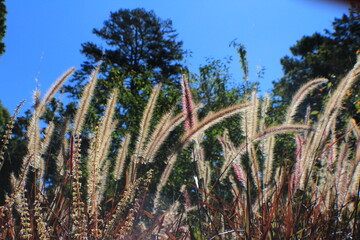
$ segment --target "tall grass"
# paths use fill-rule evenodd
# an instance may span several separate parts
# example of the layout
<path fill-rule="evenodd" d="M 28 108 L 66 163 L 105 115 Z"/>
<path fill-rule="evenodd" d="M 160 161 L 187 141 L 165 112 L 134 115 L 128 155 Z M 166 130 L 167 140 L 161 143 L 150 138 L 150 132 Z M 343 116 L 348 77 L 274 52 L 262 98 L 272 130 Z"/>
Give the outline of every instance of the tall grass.
<path fill-rule="evenodd" d="M 20 174 L 11 178 L 12 190 L 7 196 L 5 205 L 0 207 L 0 238 L 5 239 L 247 239 L 356 239 L 359 235 L 360 129 L 354 119 L 349 119 L 347 129 L 340 135 L 336 122 L 344 95 L 359 78 L 359 61 L 333 92 L 317 121 L 311 123 L 305 115 L 303 123 L 296 123 L 293 118 L 299 105 L 310 91 L 324 83 L 327 79 L 316 79 L 303 86 L 295 96 L 288 110 L 284 123 L 277 126 L 267 126 L 265 119 L 269 102 L 268 98 L 261 102 L 256 93 L 252 93 L 246 103 L 233 105 L 200 119 L 196 113 L 198 106 L 194 103 L 186 75 L 182 78 L 183 100 L 183 112 L 177 115 L 171 110 L 163 115 L 154 128 L 150 130 L 152 115 L 162 86 L 155 86 L 143 115 L 133 152 L 129 150 L 130 135 L 125 136 L 112 166 L 108 156 L 113 132 L 117 125 L 114 115 L 118 93 L 115 89 L 109 98 L 104 113 L 90 137 L 88 147 L 82 147 L 83 137 L 82 133 L 93 91 L 96 86 L 97 68 L 93 73 L 84 91 L 74 118 L 63 125 L 56 166 L 56 185 L 50 187 L 45 178 L 48 168 L 44 157 L 51 142 L 54 124 L 50 123 L 42 137 L 40 133 L 40 117 L 44 114 L 46 105 L 74 70 L 67 71 L 54 85 L 41 101 L 36 93 L 36 103 L 27 131 L 27 153 L 22 162 Z M 225 119 L 236 114 L 242 114 L 241 128 L 245 139 L 239 146 L 232 143 L 226 132 L 219 139 L 223 152 L 224 160 L 219 172 L 213 170 L 209 160 L 205 158 L 202 142 L 206 130 Z M 194 161 L 196 168 L 192 188 L 184 185 L 170 206 L 164 206 L 162 192 L 171 176 L 179 154 L 183 148 L 189 148 L 192 152 L 189 164 Z M 154 182 L 152 170 L 139 176 L 145 166 L 156 162 L 157 153 L 171 132 L 181 123 L 185 123 L 185 132 L 169 156 L 158 182 Z M 292 161 L 276 163 L 274 153 L 277 134 L 290 133 L 297 148 Z M 0 157 L 6 161 L 3 156 L 11 134 L 13 118 L 4 136 Z M 114 183 L 123 183 L 122 187 L 116 184 L 115 196 L 104 200 L 106 188 Z M 156 192 L 149 192 L 151 183 L 156 185 Z M 226 192 L 226 197 L 219 193 L 219 188 Z"/>

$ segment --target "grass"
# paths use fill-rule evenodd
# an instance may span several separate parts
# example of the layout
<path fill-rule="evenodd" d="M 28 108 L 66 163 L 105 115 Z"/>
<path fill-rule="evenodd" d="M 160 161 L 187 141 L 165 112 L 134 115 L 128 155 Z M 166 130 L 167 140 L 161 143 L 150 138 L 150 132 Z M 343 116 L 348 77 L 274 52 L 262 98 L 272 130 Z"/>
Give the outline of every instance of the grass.
<path fill-rule="evenodd" d="M 0 239 L 355 239 L 360 237 L 359 221 L 360 205 L 360 124 L 349 118 L 346 129 L 340 135 L 336 124 L 342 100 L 350 88 L 359 78 L 359 61 L 333 92 L 316 122 L 310 122 L 308 113 L 301 124 L 293 121 L 297 108 L 309 92 L 327 81 L 326 79 L 316 79 L 303 86 L 294 97 L 283 124 L 276 126 L 267 126 L 265 122 L 269 99 L 260 102 L 255 92 L 248 96 L 248 102 L 234 105 L 211 114 L 200 120 L 196 113 L 198 107 L 193 101 L 189 85 L 185 76 L 182 80 L 183 98 L 183 112 L 177 115 L 171 110 L 163 115 L 158 124 L 150 131 L 152 116 L 162 86 L 155 86 L 143 115 L 134 151 L 129 151 L 130 135 L 126 136 L 118 150 L 115 165 L 111 166 L 108 158 L 112 135 L 117 123 L 114 117 L 117 93 L 116 89 L 109 97 L 105 112 L 91 136 L 85 153 L 82 145 L 83 127 L 97 79 L 98 69 L 95 70 L 85 88 L 74 118 L 62 126 L 62 143 L 58 146 L 56 168 L 56 185 L 50 187 L 45 179 L 48 169 L 45 155 L 51 142 L 54 126 L 51 122 L 42 137 L 40 133 L 40 118 L 49 102 L 75 69 L 70 69 L 57 81 L 42 100 L 35 94 L 35 106 L 27 131 L 27 153 L 22 162 L 20 174 L 11 178 L 12 192 L 6 197 L 6 203 L 0 207 Z M 236 114 L 242 114 L 241 129 L 244 134 L 245 141 L 237 147 L 231 141 L 226 133 L 218 138 L 223 151 L 224 160 L 218 171 L 214 171 L 204 153 L 202 142 L 205 130 Z M 184 185 L 169 206 L 164 204 L 162 193 L 171 175 L 179 154 L 185 147 L 193 153 L 188 161 L 196 167 L 192 189 Z M 155 182 L 152 169 L 140 176 L 140 168 L 156 161 L 156 155 L 173 129 L 184 123 L 185 131 L 178 144 L 169 156 L 159 181 Z M 276 165 L 274 161 L 276 135 L 285 133 L 290 135 L 297 147 L 294 159 Z M 15 117 L 14 115 L 3 138 L 0 159 L 6 161 L 4 156 Z M 115 195 L 104 200 L 106 188 L 122 181 L 123 185 L 116 184 Z M 149 192 L 151 183 L 156 185 L 156 192 Z"/>

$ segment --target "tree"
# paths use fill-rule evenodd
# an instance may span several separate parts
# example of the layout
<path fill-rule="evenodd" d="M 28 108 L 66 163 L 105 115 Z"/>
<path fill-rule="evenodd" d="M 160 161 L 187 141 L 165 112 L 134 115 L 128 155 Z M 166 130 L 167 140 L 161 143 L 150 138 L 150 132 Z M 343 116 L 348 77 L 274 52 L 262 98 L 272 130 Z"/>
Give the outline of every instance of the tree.
<path fill-rule="evenodd" d="M 120 126 L 125 126 L 132 128 L 137 125 L 146 102 L 152 87 L 158 83 L 162 83 L 165 91 L 162 97 L 163 105 L 163 110 L 175 104 L 180 89 L 179 74 L 182 68 L 180 62 L 183 57 L 182 42 L 176 40 L 177 35 L 170 20 L 162 20 L 156 16 L 154 12 L 141 9 L 127 10 L 129 9 L 123 9 L 110 13 L 110 19 L 104 22 L 104 26 L 100 29 L 94 29 L 93 33 L 101 39 L 104 43 L 104 47 L 91 42 L 87 42 L 82 45 L 81 52 L 86 56 L 87 60 L 81 65 L 81 70 L 77 72 L 72 80 L 76 85 L 68 86 L 65 89 L 77 98 L 82 90 L 84 81 L 97 64 L 101 61 L 101 65 L 100 74 L 95 94 L 95 100 L 93 105 L 95 116 L 101 112 L 101 107 L 105 102 L 109 94 L 109 90 L 113 89 L 114 87 L 119 89 L 119 98 L 118 96 Z"/>
<path fill-rule="evenodd" d="M 5 17 L 7 13 L 6 7 L 4 3 L 4 0 L 0 0 L 0 55 L 2 55 L 5 51 L 5 45 L 2 41 L 5 35 L 6 29 L 6 24 L 5 26 L 6 18 L 7 17 Z"/>
<path fill-rule="evenodd" d="M 143 9 L 121 9 L 110 14 L 110 19 L 105 21 L 102 28 L 93 30 L 94 34 L 100 39 L 99 43 L 87 42 L 82 45 L 81 51 L 88 59 L 81 65 L 81 69 L 75 73 L 69 85 L 64 89 L 76 99 L 80 98 L 84 86 L 88 77 L 98 64 L 100 65 L 98 77 L 95 89 L 86 118 L 86 122 L 82 136 L 82 148 L 86 149 L 89 143 L 86 133 L 94 130 L 100 117 L 103 113 L 106 103 L 112 90 L 116 88 L 118 93 L 115 113 L 115 117 L 118 121 L 115 129 L 112 133 L 111 151 L 108 157 L 111 163 L 115 162 L 116 151 L 124 136 L 129 132 L 132 137 L 129 148 L 129 152 L 134 150 L 136 137 L 139 133 L 141 117 L 155 84 L 161 84 L 162 90 L 158 99 L 152 123 L 156 122 L 164 113 L 180 103 L 181 89 L 180 81 L 183 67 L 180 63 L 183 57 L 182 42 L 177 40 L 177 35 L 172 26 L 171 20 L 163 20 L 157 17 L 153 11 L 147 11 Z M 66 114 L 68 119 L 72 119 L 77 105 L 73 102 L 63 108 L 57 104 L 57 113 L 61 115 Z M 54 111 L 46 111 L 46 120 L 54 119 Z M 160 164 L 165 157 L 158 160 Z M 168 148 L 175 143 L 169 143 Z M 64 124 L 59 122 L 59 126 Z"/>
<path fill-rule="evenodd" d="M 3 134 L 4 130 L 6 125 L 10 119 L 10 115 L 7 109 L 2 105 L 1 101 L 0 100 L 0 134 Z"/>
<path fill-rule="evenodd" d="M 295 118 L 296 121 L 304 121 L 304 117 L 308 107 L 310 107 L 311 120 L 316 121 L 325 104 L 338 84 L 342 79 L 353 67 L 356 62 L 356 53 L 359 49 L 360 45 L 360 13 L 355 9 L 350 9 L 348 15 L 344 14 L 341 18 L 334 20 L 332 24 L 333 30 L 325 30 L 324 34 L 316 33 L 310 36 L 304 36 L 293 46 L 290 49 L 292 56 L 285 56 L 280 61 L 282 65 L 284 76 L 278 81 L 274 83 L 272 108 L 269 112 L 268 124 L 272 124 L 276 125 L 284 121 L 287 109 L 294 95 L 299 89 L 303 85 L 316 78 L 323 77 L 329 80 L 328 84 L 319 87 L 313 90 L 298 108 Z M 351 117 L 356 119 L 357 124 L 360 120 L 360 84 L 354 84 L 344 100 L 342 109 L 337 119 L 337 130 L 341 129 L 346 121 Z M 274 151 L 275 161 L 277 164 L 286 162 L 294 158 L 296 151 L 296 145 L 293 136 L 285 134 L 277 136 Z M 283 151 L 287 149 L 290 151 Z"/>
<path fill-rule="evenodd" d="M 99 61 L 103 61 L 101 72 L 108 81 L 111 79 L 111 74 L 114 69 L 122 73 L 124 78 L 132 77 L 151 72 L 154 76 L 164 81 L 171 76 L 175 76 L 180 72 L 181 68 L 179 62 L 183 57 L 182 42 L 176 41 L 177 35 L 172 27 L 171 19 L 164 21 L 157 17 L 153 11 L 148 12 L 143 9 L 136 9 L 132 10 L 124 9 L 110 13 L 110 20 L 104 21 L 104 26 L 100 29 L 93 29 L 93 33 L 105 41 L 106 49 L 91 42 L 83 43 L 81 52 L 85 55 L 88 60 L 83 63 L 81 71 L 77 72 L 77 77 L 72 80 L 76 82 L 83 81 L 84 77 L 88 75 Z M 137 86 L 136 81 L 128 79 L 127 86 L 134 90 Z"/>
<path fill-rule="evenodd" d="M 173 62 L 182 59 L 183 52 L 181 49 L 182 43 L 175 40 L 177 35 L 172 28 L 172 23 L 169 19 L 164 21 L 157 17 L 153 11 L 148 12 L 143 9 L 126 10 L 126 9 L 111 13 L 110 20 L 104 22 L 104 27 L 100 29 L 94 29 L 93 33 L 104 40 L 109 48 L 104 50 L 95 44 L 90 42 L 84 43 L 82 51 L 88 59 L 92 60 L 92 63 L 102 60 L 113 67 L 117 67 L 125 72 L 129 72 L 143 73 L 149 70 L 155 72 L 159 71 L 165 77 L 173 75 L 179 71 L 179 65 Z"/>
<path fill-rule="evenodd" d="M 190 74 L 190 80 L 192 87 L 193 101 L 201 106 L 196 112 L 199 119 L 202 119 L 209 114 L 238 103 L 243 100 L 243 96 L 241 87 L 229 85 L 232 78 L 229 72 L 229 59 L 224 60 L 215 60 L 211 58 L 208 59 L 205 65 L 199 67 L 199 74 Z M 214 165 L 220 165 L 223 160 L 221 153 L 221 146 L 217 137 L 222 135 L 226 128 L 229 130 L 232 140 L 238 143 L 241 134 L 238 130 L 240 117 L 237 115 L 224 120 L 221 124 L 218 124 L 208 129 L 201 144 L 205 150 L 205 159 L 209 160 Z M 192 167 L 185 164 L 189 161 L 189 152 L 191 152 L 192 148 L 185 150 L 183 156 L 178 160 L 179 166 L 174 173 L 175 177 L 169 181 L 180 182 L 184 177 L 186 171 L 189 174 L 194 174 Z M 188 179 L 192 179 L 191 175 Z"/>
<path fill-rule="evenodd" d="M 243 83 L 239 84 L 237 80 L 229 73 L 229 66 L 232 60 L 231 58 L 226 58 L 219 60 L 209 58 L 204 65 L 200 66 L 198 73 L 190 73 L 190 79 L 193 98 L 194 102 L 200 106 L 196 113 L 199 120 L 201 120 L 212 113 L 241 102 L 246 102 L 253 91 L 258 91 L 258 82 L 249 81 L 248 77 L 249 71 L 245 46 L 234 41 L 229 45 L 235 48 L 239 56 L 239 62 L 243 71 Z M 188 179 L 187 185 L 194 186 L 193 181 L 193 177 L 199 175 L 196 172 L 196 161 L 188 164 L 194 153 L 198 151 L 201 145 L 201 153 L 202 160 L 210 164 L 212 168 L 211 173 L 212 179 L 217 182 L 217 187 L 216 192 L 224 198 L 231 196 L 223 191 L 230 188 L 226 182 L 220 184 L 219 177 L 222 175 L 221 168 L 224 162 L 224 153 L 219 138 L 226 132 L 230 140 L 237 146 L 245 140 L 245 136 L 240 127 L 243 116 L 238 114 L 223 120 L 222 122 L 211 127 L 205 131 L 203 137 L 195 144 L 183 150 L 177 161 L 176 166 L 169 183 L 173 191 L 176 187 L 180 188 L 184 181 L 183 179 Z M 258 77 L 262 77 L 263 72 L 259 72 Z M 166 195 L 172 195 L 168 191 Z M 194 194 L 197 189 L 193 189 Z M 200 182 L 204 179 L 199 179 Z M 216 182 L 211 182 L 212 185 Z"/>
<path fill-rule="evenodd" d="M 231 85 L 233 79 L 229 72 L 229 66 L 230 60 L 223 61 L 221 60 L 208 59 L 206 64 L 199 67 L 199 74 L 194 74 L 192 79 L 193 87 L 194 100 L 202 105 L 198 112 L 199 119 L 202 119 L 211 112 L 216 112 L 223 108 L 227 107 L 244 100 L 245 98 L 246 87 L 242 84 L 239 86 Z M 217 138 L 223 134 L 224 129 L 228 129 L 230 133 L 231 139 L 238 143 L 241 135 L 238 131 L 240 118 L 239 116 L 235 116 L 225 120 L 220 126 L 210 128 L 207 132 L 207 137 L 203 144 L 208 144 L 208 146 L 213 146 L 218 145 L 218 149 L 210 147 L 204 149 L 213 150 L 214 155 L 218 156 L 221 148 L 220 144 Z M 209 157 L 213 159 L 215 157 Z"/>
<path fill-rule="evenodd" d="M 5 45 L 2 41 L 5 35 L 6 28 L 5 21 L 6 23 L 6 18 L 5 16 L 7 13 L 6 7 L 4 3 L 4 0 L 0 0 L 0 55 L 2 55 L 5 51 Z"/>
<path fill-rule="evenodd" d="M 275 97 L 275 104 L 281 107 L 277 109 L 285 109 L 292 97 L 300 86 L 313 79 L 319 77 L 324 77 L 329 80 L 329 84 L 313 92 L 304 102 L 300 107 L 299 113 L 304 113 L 307 106 L 310 106 L 315 115 L 320 110 L 331 91 L 354 65 L 356 61 L 356 53 L 359 49 L 360 43 L 360 13 L 351 8 L 348 15 L 344 15 L 339 19 L 335 19 L 332 25 L 334 31 L 325 30 L 325 34 L 316 33 L 311 36 L 305 36 L 290 48 L 293 57 L 286 56 L 280 60 L 283 67 L 284 75 L 278 82 L 273 82 L 274 86 L 273 93 Z M 351 116 L 357 118 L 357 123 L 360 119 L 360 107 L 359 103 L 360 97 L 360 86 L 356 85 L 348 94 L 348 98 L 345 100 L 344 107 L 347 116 Z"/>

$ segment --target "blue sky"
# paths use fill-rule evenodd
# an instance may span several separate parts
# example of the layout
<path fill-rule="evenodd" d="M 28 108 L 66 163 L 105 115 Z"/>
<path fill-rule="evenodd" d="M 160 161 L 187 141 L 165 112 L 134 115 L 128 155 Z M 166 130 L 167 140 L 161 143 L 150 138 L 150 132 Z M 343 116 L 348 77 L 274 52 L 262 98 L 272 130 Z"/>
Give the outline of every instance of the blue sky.
<path fill-rule="evenodd" d="M 280 78 L 282 74 L 280 58 L 290 54 L 289 47 L 293 45 L 304 35 L 310 35 L 316 32 L 322 33 L 324 29 L 331 29 L 331 23 L 335 17 L 340 18 L 342 14 L 347 12 L 348 6 L 319 0 L 278 0 L 274 1 L 264 0 L 128 0 L 60 0 L 56 1 L 34 0 L 19 0 L 13 1 L 7 0 L 6 4 L 8 12 L 7 17 L 7 30 L 5 39 L 6 51 L 4 55 L 0 56 L 0 101 L 11 113 L 22 99 L 26 99 L 24 109 L 30 108 L 32 103 L 31 97 L 34 89 L 39 88 L 44 94 L 51 84 L 67 69 L 74 66 L 78 68 L 85 59 L 80 53 L 81 44 L 88 41 L 101 43 L 92 33 L 92 28 L 101 28 L 104 21 L 108 19 L 110 12 L 125 8 L 131 9 L 141 7 L 150 10 L 154 10 L 158 17 L 172 20 L 174 29 L 178 32 L 178 40 L 184 41 L 184 49 L 192 51 L 192 57 L 185 60 L 193 72 L 201 65 L 205 64 L 208 57 L 216 59 L 232 56 L 235 62 L 230 67 L 236 81 L 242 81 L 242 76 L 235 49 L 229 47 L 229 43 L 236 38 L 239 43 L 244 44 L 247 49 L 250 73 L 250 80 L 256 80 L 257 65 L 266 67 L 264 79 L 260 81 L 261 93 L 269 93 L 272 87 L 271 82 Z"/>

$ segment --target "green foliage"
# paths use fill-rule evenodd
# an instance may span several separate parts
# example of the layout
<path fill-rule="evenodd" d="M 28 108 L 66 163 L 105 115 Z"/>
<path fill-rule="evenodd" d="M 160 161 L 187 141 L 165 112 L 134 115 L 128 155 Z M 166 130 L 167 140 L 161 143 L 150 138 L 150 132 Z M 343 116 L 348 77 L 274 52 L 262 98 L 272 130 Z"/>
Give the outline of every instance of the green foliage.
<path fill-rule="evenodd" d="M 97 44 L 90 42 L 83 43 L 81 51 L 88 59 L 82 65 L 80 70 L 76 72 L 71 80 L 72 83 L 64 88 L 76 99 L 80 97 L 86 78 L 100 61 L 101 63 L 98 78 L 85 122 L 82 148 L 86 149 L 89 143 L 86 136 L 95 129 L 99 120 L 103 113 L 107 100 L 112 89 L 118 89 L 115 117 L 118 121 L 112 135 L 114 141 L 111 145 L 110 158 L 114 161 L 116 151 L 125 135 L 130 132 L 131 138 L 129 152 L 134 151 L 138 134 L 141 117 L 148 101 L 153 88 L 157 84 L 162 84 L 162 89 L 154 113 L 154 118 L 149 129 L 153 129 L 154 125 L 163 114 L 178 104 L 181 89 L 179 80 L 182 69 L 180 62 L 183 57 L 182 42 L 177 40 L 177 32 L 173 29 L 171 20 L 162 20 L 152 11 L 147 11 L 141 8 L 132 10 L 126 9 L 121 9 L 110 14 L 110 18 L 104 22 L 103 27 L 92 31 L 103 44 Z M 72 103 L 64 107 L 58 107 L 58 113 L 66 115 L 68 119 L 72 119 L 76 110 L 76 104 Z M 155 165 L 155 171 L 165 159 L 165 154 L 161 154 Z M 169 142 L 167 150 L 174 144 Z M 45 116 L 48 122 L 52 116 Z M 111 191 L 106 194 L 115 194 Z M 64 124 L 59 122 L 59 127 Z"/>
<path fill-rule="evenodd" d="M 5 3 L 5 0 L 0 0 L 0 55 L 2 55 L 5 51 L 5 44 L 3 42 L 3 38 L 5 37 L 6 27 L 5 22 L 6 24 L 6 16 L 7 12 Z"/>
<path fill-rule="evenodd" d="M 232 105 L 244 101 L 245 86 L 236 86 L 232 85 L 233 78 L 229 72 L 230 59 L 216 60 L 209 58 L 204 66 L 200 66 L 198 74 L 191 74 L 190 81 L 192 88 L 193 99 L 195 103 L 201 106 L 197 112 L 198 118 L 201 119 L 210 114 Z M 205 131 L 205 135 L 201 142 L 201 146 L 204 150 L 204 158 L 208 160 L 214 168 L 212 173 L 216 179 L 219 173 L 219 169 L 223 163 L 223 159 L 221 146 L 217 137 L 222 135 L 227 128 L 230 133 L 230 139 L 239 144 L 241 138 L 241 131 L 239 131 L 239 122 L 241 119 L 240 115 L 236 115 L 226 119 Z M 196 176 L 196 163 L 188 164 L 187 163 L 195 146 L 190 146 L 189 148 L 181 152 L 175 165 L 171 179 L 169 179 L 169 187 L 165 189 L 163 193 L 169 196 L 173 195 L 174 189 L 178 192 L 185 179 L 187 179 L 185 183 L 189 188 L 193 188 L 194 184 L 193 176 Z"/>
<path fill-rule="evenodd" d="M 239 61 L 241 65 L 241 69 L 242 69 L 244 74 L 243 78 L 245 82 L 248 81 L 249 75 L 249 71 L 247 57 L 247 53 L 246 49 L 244 45 L 236 42 L 236 40 L 233 40 L 230 44 L 230 46 L 234 47 L 237 51 L 237 54 L 238 52 L 240 58 Z"/>
<path fill-rule="evenodd" d="M 109 90 L 116 86 L 121 85 L 129 89 L 130 93 L 136 97 L 145 89 L 159 82 L 168 85 L 172 85 L 175 77 L 180 73 L 181 69 L 179 62 L 183 57 L 182 42 L 176 41 L 177 34 L 172 27 L 172 23 L 169 19 L 164 21 L 157 17 L 153 11 L 148 12 L 143 9 L 136 9 L 132 10 L 124 9 L 110 13 L 110 19 L 104 22 L 104 26 L 100 29 L 94 29 L 93 33 L 101 39 L 104 43 L 104 48 L 90 42 L 82 44 L 82 48 L 81 52 L 89 59 L 83 63 L 81 70 L 77 72 L 73 80 L 71 80 L 77 84 L 73 87 L 68 86 L 68 91 L 76 96 L 81 90 L 81 83 L 99 61 L 103 62 L 100 72 L 103 79 L 107 81 L 101 85 L 102 89 Z"/>
<path fill-rule="evenodd" d="M 354 9 L 350 9 L 348 15 L 344 15 L 339 19 L 335 19 L 332 25 L 334 31 L 325 30 L 325 34 L 316 33 L 311 36 L 305 36 L 290 48 L 293 57 L 286 56 L 280 60 L 283 67 L 284 75 L 278 82 L 274 82 L 274 88 L 273 90 L 275 106 L 279 106 L 283 109 L 289 104 L 290 100 L 298 89 L 308 81 L 320 77 L 324 77 L 329 80 L 329 84 L 313 92 L 301 105 L 298 117 L 303 116 L 307 105 L 311 107 L 312 111 L 320 111 L 328 97 L 340 81 L 356 62 L 356 53 L 359 49 L 360 43 L 360 13 Z M 350 90 L 344 104 L 343 108 L 344 116 L 351 116 L 360 121 L 360 113 L 355 105 L 360 101 L 360 88 L 358 84 L 357 86 Z"/>
<path fill-rule="evenodd" d="M 235 86 L 231 85 L 232 77 L 229 72 L 229 61 L 216 60 L 212 59 L 208 59 L 207 63 L 199 68 L 199 74 L 192 77 L 194 100 L 202 106 L 199 110 L 198 113 L 199 118 L 202 119 L 211 112 L 215 112 L 239 102 L 244 101 L 244 86 Z M 230 139 L 234 140 L 237 144 L 240 141 L 241 131 L 239 131 L 239 122 L 241 118 L 237 115 L 225 120 L 222 124 L 218 124 L 207 130 L 204 138 L 202 144 L 205 150 L 205 159 L 207 159 L 215 166 L 220 166 L 222 162 L 221 147 L 218 140 L 218 136 L 222 136 L 225 129 L 230 130 Z"/>
<path fill-rule="evenodd" d="M 312 91 L 300 105 L 295 118 L 298 121 L 304 121 L 304 117 L 310 109 L 310 121 L 317 121 L 323 108 L 336 87 L 348 71 L 352 68 L 356 61 L 356 53 L 359 49 L 360 43 L 360 13 L 354 9 L 350 9 L 348 15 L 344 15 L 339 19 L 335 19 L 332 24 L 333 30 L 325 30 L 324 34 L 316 33 L 310 36 L 304 36 L 290 49 L 292 56 L 286 56 L 280 60 L 285 74 L 278 82 L 274 82 L 272 108 L 269 112 L 269 117 L 267 120 L 268 125 L 278 124 L 284 121 L 286 110 L 297 90 L 311 80 L 316 78 L 323 77 L 328 79 L 328 83 Z M 338 117 L 340 121 L 336 122 L 343 126 L 349 118 L 354 118 L 358 123 L 360 120 L 360 112 L 357 106 L 360 100 L 360 85 L 357 84 L 349 90 L 342 106 L 342 113 Z M 275 150 L 276 162 L 280 162 L 284 159 L 291 159 L 288 154 L 292 152 L 283 152 L 284 147 L 294 150 L 295 142 L 291 137 L 283 135 L 277 137 Z"/>
<path fill-rule="evenodd" d="M 10 114 L 6 108 L 2 105 L 1 100 L 0 102 L 0 132 L 1 134 L 4 133 L 5 127 L 8 122 L 9 122 L 10 118 Z"/>
<path fill-rule="evenodd" d="M 66 91 L 76 98 L 79 98 L 86 78 L 98 63 L 101 62 L 97 85 L 92 99 L 90 112 L 87 117 L 86 129 L 94 128 L 104 109 L 110 91 L 114 88 L 118 89 L 116 117 L 119 121 L 115 134 L 118 139 L 125 136 L 125 132 L 129 132 L 136 137 L 140 120 L 153 86 L 161 82 L 163 90 L 159 99 L 161 103 L 155 111 L 155 117 L 159 118 L 161 114 L 168 110 L 178 102 L 180 94 L 180 87 L 179 78 L 182 67 L 180 63 L 183 57 L 182 42 L 177 40 L 177 32 L 173 29 L 171 20 L 163 20 L 157 17 L 154 12 L 139 8 L 131 10 L 121 9 L 110 14 L 110 19 L 104 22 L 103 28 L 93 30 L 93 32 L 102 42 L 102 46 L 89 42 L 82 44 L 81 52 L 86 56 L 87 60 L 82 65 L 81 69 L 76 72 L 72 80 L 73 84 L 65 87 Z M 75 109 L 74 104 L 67 106 L 67 112 L 71 115 Z"/>
<path fill-rule="evenodd" d="M 95 44 L 89 42 L 82 44 L 82 48 L 81 52 L 90 60 L 94 63 L 100 60 L 104 61 L 106 65 L 119 68 L 125 73 L 143 73 L 149 70 L 154 72 L 159 72 L 160 76 L 165 79 L 179 71 L 179 65 L 175 62 L 182 59 L 183 50 L 181 50 L 182 42 L 176 42 L 177 35 L 172 27 L 172 23 L 169 19 L 164 21 L 157 17 L 153 11 L 147 11 L 143 9 L 136 9 L 132 10 L 124 9 L 110 13 L 110 20 L 104 22 L 104 26 L 100 29 L 94 29 L 92 32 L 106 42 L 107 48 L 103 49 Z M 89 67 L 89 63 L 85 62 L 83 67 Z M 137 84 L 130 83 L 132 86 Z"/>
<path fill-rule="evenodd" d="M 216 111 L 224 107 L 228 106 L 237 102 L 240 100 L 242 94 L 241 91 L 240 86 L 232 86 L 230 85 L 232 78 L 229 72 L 229 65 L 230 61 L 225 61 L 210 59 L 208 59 L 206 64 L 200 67 L 198 75 L 193 74 L 191 81 L 193 85 L 193 90 L 195 101 L 203 105 L 202 112 L 199 117 L 201 118 L 205 115 L 211 111 Z"/>

